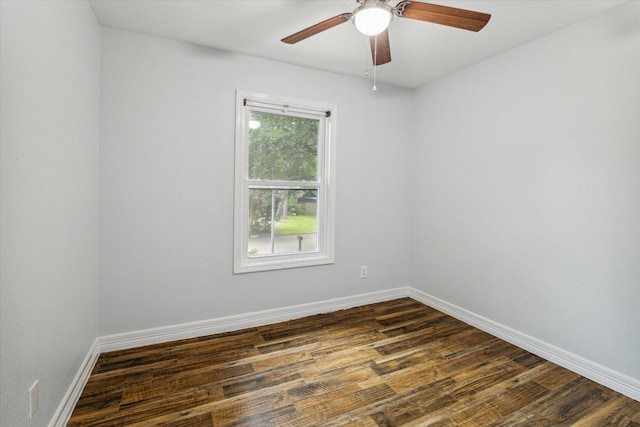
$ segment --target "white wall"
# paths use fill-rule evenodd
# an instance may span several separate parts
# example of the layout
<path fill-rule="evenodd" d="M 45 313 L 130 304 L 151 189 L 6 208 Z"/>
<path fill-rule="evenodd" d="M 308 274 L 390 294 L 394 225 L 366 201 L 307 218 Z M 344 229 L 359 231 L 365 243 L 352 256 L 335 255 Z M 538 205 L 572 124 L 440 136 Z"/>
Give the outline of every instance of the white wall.
<path fill-rule="evenodd" d="M 117 30 L 103 29 L 100 172 L 100 335 L 117 333 L 326 300 L 408 285 L 409 273 L 409 211 L 411 172 L 409 168 L 412 131 L 412 91 L 379 85 L 377 93 L 371 93 L 371 82 Z M 232 275 L 235 89 L 337 104 L 337 184 L 336 265 L 237 275 Z M 359 280 L 360 264 L 369 266 L 369 279 Z"/>
<path fill-rule="evenodd" d="M 54 413 L 96 337 L 97 330 L 98 236 L 98 149 L 99 125 L 100 28 L 87 2 L 43 2 L 0 1 L 1 178 L 0 237 L 0 307 L 1 359 L 0 426 L 46 426 Z M 27 390 L 36 379 L 40 379 L 39 408 L 33 420 L 28 419 Z"/>
<path fill-rule="evenodd" d="M 498 56 L 423 87 L 417 93 L 416 123 L 425 123 L 417 129 L 414 169 L 415 191 L 413 210 L 412 286 L 468 310 L 634 378 L 640 379 L 640 158 L 640 2 L 633 2 Z"/>

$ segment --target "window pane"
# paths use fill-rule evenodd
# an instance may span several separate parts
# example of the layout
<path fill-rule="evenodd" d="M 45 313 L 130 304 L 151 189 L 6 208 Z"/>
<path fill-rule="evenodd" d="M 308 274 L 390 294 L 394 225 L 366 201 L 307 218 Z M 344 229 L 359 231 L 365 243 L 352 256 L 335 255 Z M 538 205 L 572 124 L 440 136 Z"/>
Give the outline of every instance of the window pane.
<path fill-rule="evenodd" d="M 317 235 L 317 203 L 318 189 L 249 189 L 249 221 L 250 231 L 248 241 L 248 257 L 254 257 L 275 254 L 306 252 L 318 252 Z"/>
<path fill-rule="evenodd" d="M 318 176 L 318 140 L 319 120 L 252 111 L 250 115 L 249 126 L 249 148 L 248 152 L 249 166 L 249 179 L 304 181 L 316 181 Z"/>

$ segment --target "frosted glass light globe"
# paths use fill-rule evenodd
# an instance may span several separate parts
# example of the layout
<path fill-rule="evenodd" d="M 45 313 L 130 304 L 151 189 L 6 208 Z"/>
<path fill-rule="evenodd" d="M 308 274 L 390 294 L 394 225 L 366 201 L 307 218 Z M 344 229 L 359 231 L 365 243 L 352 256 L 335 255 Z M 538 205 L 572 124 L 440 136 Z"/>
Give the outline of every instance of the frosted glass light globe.
<path fill-rule="evenodd" d="M 353 16 L 353 23 L 360 32 L 368 36 L 376 35 L 384 31 L 390 24 L 392 17 L 391 11 L 384 7 L 368 7 L 364 8 L 360 8 Z"/>

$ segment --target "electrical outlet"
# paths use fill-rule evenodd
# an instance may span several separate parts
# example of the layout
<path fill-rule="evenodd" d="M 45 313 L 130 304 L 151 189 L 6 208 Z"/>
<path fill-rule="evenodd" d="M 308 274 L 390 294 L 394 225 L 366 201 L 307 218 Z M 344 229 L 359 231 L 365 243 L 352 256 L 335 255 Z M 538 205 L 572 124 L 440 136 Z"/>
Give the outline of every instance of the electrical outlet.
<path fill-rule="evenodd" d="M 39 380 L 36 380 L 33 384 L 28 390 L 29 408 L 29 419 L 32 419 L 38 409 L 39 403 Z"/>
<path fill-rule="evenodd" d="M 368 267 L 366 266 L 361 266 L 360 274 L 360 278 L 362 279 L 366 279 L 368 275 Z"/>

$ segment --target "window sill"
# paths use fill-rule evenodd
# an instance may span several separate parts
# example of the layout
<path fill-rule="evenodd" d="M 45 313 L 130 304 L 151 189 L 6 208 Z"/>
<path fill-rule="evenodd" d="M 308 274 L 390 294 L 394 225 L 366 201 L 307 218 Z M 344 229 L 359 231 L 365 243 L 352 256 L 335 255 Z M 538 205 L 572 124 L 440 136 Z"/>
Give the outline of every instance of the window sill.
<path fill-rule="evenodd" d="M 314 253 L 304 257 L 296 256 L 296 258 L 284 259 L 274 259 L 271 257 L 264 257 L 249 259 L 234 266 L 234 274 L 238 274 L 265 271 L 315 266 L 321 265 L 334 264 L 336 259 L 332 256 Z"/>

